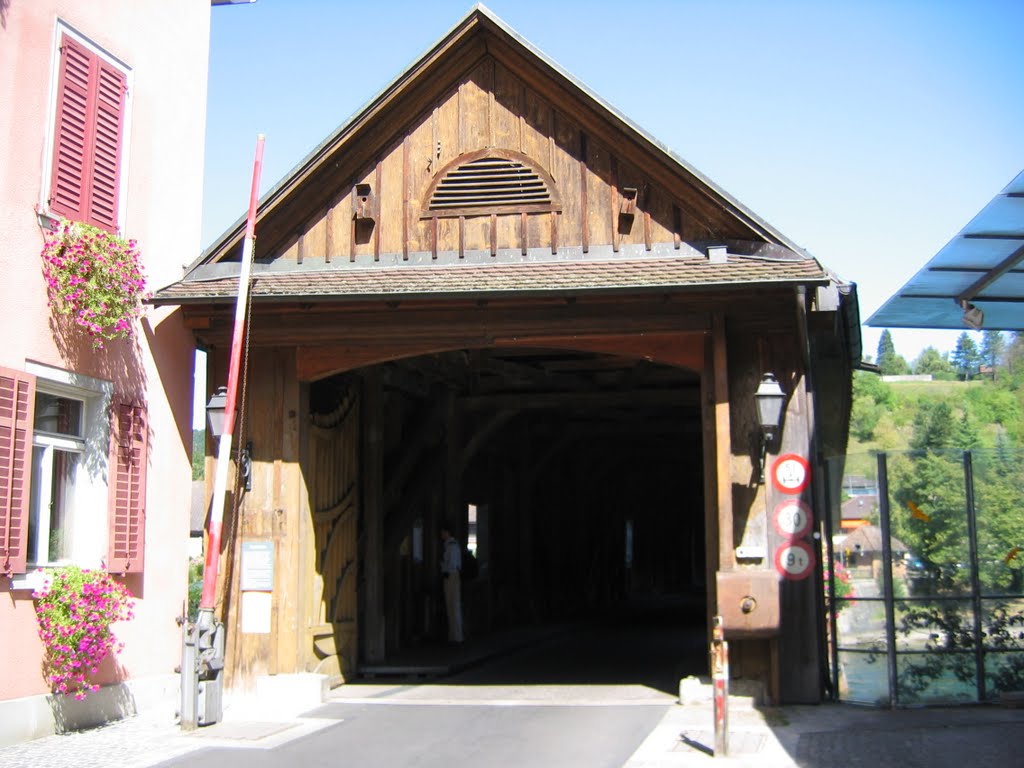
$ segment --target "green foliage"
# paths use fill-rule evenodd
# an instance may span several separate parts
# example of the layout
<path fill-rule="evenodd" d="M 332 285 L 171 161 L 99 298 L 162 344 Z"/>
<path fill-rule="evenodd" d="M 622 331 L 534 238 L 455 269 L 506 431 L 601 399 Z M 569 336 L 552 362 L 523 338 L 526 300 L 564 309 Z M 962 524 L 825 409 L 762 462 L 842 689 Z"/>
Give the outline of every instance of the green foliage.
<path fill-rule="evenodd" d="M 910 373 L 910 368 L 905 359 L 896 353 L 890 331 L 886 328 L 881 335 L 878 347 L 877 362 L 880 372 L 884 375 L 904 375 Z"/>
<path fill-rule="evenodd" d="M 981 363 L 982 358 L 976 344 L 967 332 L 963 332 L 958 338 L 956 345 L 950 359 L 955 369 L 962 380 L 967 381 L 977 373 Z"/>
<path fill-rule="evenodd" d="M 205 469 L 205 430 L 193 430 L 192 449 L 192 477 L 193 481 L 203 479 Z"/>
<path fill-rule="evenodd" d="M 998 424 L 1009 427 L 1019 424 L 1022 419 L 1022 409 L 1020 399 L 1012 392 L 999 386 L 991 385 L 968 390 L 965 396 L 966 404 L 971 410 L 973 414 L 981 423 Z"/>
<path fill-rule="evenodd" d="M 893 405 L 893 396 L 891 388 L 876 375 L 858 370 L 854 375 L 853 384 L 853 401 L 850 424 L 853 435 L 860 441 L 868 441 L 874 438 L 876 429 L 880 420 Z"/>
<path fill-rule="evenodd" d="M 833 561 L 835 571 L 834 575 L 835 591 L 835 609 L 837 613 L 850 606 L 855 605 L 856 592 L 849 572 L 839 559 Z M 824 580 L 826 599 L 831 603 L 830 591 L 833 580 L 833 575 L 826 566 L 824 574 Z"/>
<path fill-rule="evenodd" d="M 964 409 L 959 420 L 953 430 L 951 444 L 957 448 L 964 450 L 971 450 L 979 447 L 981 443 L 980 436 L 976 426 L 972 419 L 968 416 L 968 411 Z"/>
<path fill-rule="evenodd" d="M 987 330 L 983 332 L 981 350 L 980 354 L 983 364 L 990 366 L 993 370 L 993 379 L 997 367 L 1002 360 L 1003 354 L 1005 350 L 1005 341 L 1000 331 L 996 330 Z"/>
<path fill-rule="evenodd" d="M 204 565 L 204 561 L 202 557 L 190 559 L 188 573 L 188 604 L 187 617 L 189 621 L 195 621 L 198 617 L 198 611 L 201 598 L 203 583 Z"/>
<path fill-rule="evenodd" d="M 949 447 L 952 443 L 953 428 L 952 417 L 952 409 L 944 399 L 939 401 L 924 401 L 920 406 L 915 417 L 913 425 L 913 436 L 910 443 L 910 447 L 915 450 L 934 450 Z"/>
<path fill-rule="evenodd" d="M 923 349 L 913 364 L 913 373 L 920 375 L 930 375 L 937 380 L 950 380 L 956 377 L 956 373 L 947 356 L 941 355 L 935 347 L 929 346 Z"/>

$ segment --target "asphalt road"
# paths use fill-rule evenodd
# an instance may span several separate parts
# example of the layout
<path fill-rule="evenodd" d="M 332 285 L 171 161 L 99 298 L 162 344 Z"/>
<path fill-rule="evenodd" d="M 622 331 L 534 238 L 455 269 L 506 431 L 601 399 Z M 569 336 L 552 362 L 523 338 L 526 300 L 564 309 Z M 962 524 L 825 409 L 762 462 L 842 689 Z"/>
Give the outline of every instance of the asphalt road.
<path fill-rule="evenodd" d="M 574 768 L 620 768 L 657 724 L 674 701 L 680 676 L 698 671 L 703 661 L 703 627 L 686 627 L 679 613 L 654 610 L 567 629 L 532 647 L 496 659 L 452 677 L 423 683 L 381 680 L 343 686 L 326 705 L 304 716 L 332 721 L 328 727 L 270 750 L 236 750 L 211 747 L 162 764 L 166 768 L 262 768 L 269 766 L 372 768 L 406 767 L 427 768 L 503 768 L 511 766 Z"/>

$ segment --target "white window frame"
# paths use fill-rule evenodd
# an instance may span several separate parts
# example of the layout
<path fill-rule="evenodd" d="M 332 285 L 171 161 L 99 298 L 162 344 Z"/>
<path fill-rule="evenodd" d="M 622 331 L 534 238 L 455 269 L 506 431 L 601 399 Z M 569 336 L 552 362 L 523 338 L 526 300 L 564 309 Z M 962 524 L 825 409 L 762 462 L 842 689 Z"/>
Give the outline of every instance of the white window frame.
<path fill-rule="evenodd" d="M 107 51 L 60 19 L 56 19 L 52 45 L 48 107 L 39 201 L 37 208 L 40 224 L 46 229 L 55 230 L 60 216 L 52 211 L 48 205 L 53 167 L 53 157 L 59 94 L 60 56 L 61 37 L 68 35 L 125 74 L 127 90 L 124 110 L 120 178 L 119 176 L 117 231 L 123 233 L 127 204 L 127 187 L 130 153 L 132 101 L 134 88 L 133 70 L 124 62 Z"/>
<path fill-rule="evenodd" d="M 79 453 L 74 479 L 75 497 L 75 514 L 68 534 L 70 542 L 69 556 L 57 562 L 47 562 L 48 530 L 45 538 L 40 534 L 43 527 L 36 518 L 37 510 L 30 510 L 30 525 L 36 525 L 36 552 L 29 552 L 29 564 L 36 568 L 69 563 L 95 568 L 100 567 L 107 551 L 108 527 L 108 468 L 110 444 L 110 425 L 109 408 L 113 393 L 112 382 L 29 362 L 25 371 L 36 376 L 36 392 L 64 397 L 82 402 L 82 437 L 78 438 L 33 431 L 33 484 L 36 480 L 35 449 L 41 446 L 48 451 L 44 463 L 52 463 L 53 448 Z M 41 504 L 48 499 L 50 492 L 49 477 L 42 477 L 43 484 L 32 494 L 37 494 Z"/>
<path fill-rule="evenodd" d="M 36 550 L 28 553 L 28 565 L 36 567 L 61 564 L 73 560 L 73 555 L 51 560 L 49 554 L 49 542 L 51 530 L 52 518 L 51 514 L 42 514 L 42 510 L 51 509 L 53 504 L 52 491 L 55 452 L 58 450 L 76 455 L 80 459 L 84 451 L 84 440 L 40 432 L 33 432 L 32 484 L 32 497 L 36 502 L 30 510 L 29 525 L 34 527 Z M 71 486 L 77 490 L 80 465 L 80 461 L 76 461 Z M 76 492 L 72 508 L 72 517 L 70 523 L 73 531 L 78 500 Z M 42 458 L 39 464 L 36 463 L 36 449 L 42 449 Z"/>

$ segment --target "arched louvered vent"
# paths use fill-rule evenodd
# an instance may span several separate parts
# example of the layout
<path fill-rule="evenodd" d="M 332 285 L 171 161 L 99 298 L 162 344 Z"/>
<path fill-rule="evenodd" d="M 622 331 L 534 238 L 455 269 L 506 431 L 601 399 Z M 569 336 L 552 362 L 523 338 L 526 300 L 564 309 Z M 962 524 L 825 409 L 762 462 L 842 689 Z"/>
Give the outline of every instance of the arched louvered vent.
<path fill-rule="evenodd" d="M 529 211 L 553 210 L 557 207 L 550 177 L 510 152 L 492 150 L 486 154 L 474 153 L 470 156 L 461 158 L 440 174 L 432 187 L 425 216 L 463 215 L 472 212 Z"/>

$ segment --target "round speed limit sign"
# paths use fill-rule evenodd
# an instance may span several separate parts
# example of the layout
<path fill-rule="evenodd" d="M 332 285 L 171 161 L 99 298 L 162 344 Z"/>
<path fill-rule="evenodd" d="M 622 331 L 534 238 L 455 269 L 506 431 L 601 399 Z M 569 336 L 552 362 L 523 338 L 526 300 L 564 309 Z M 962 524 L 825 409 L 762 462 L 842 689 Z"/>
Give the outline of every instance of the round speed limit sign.
<path fill-rule="evenodd" d="M 811 530 L 813 523 L 813 515 L 809 505 L 799 500 L 791 498 L 781 502 L 775 507 L 772 518 L 775 529 L 783 539 L 798 539 L 803 537 Z"/>
<path fill-rule="evenodd" d="M 814 556 L 811 547 L 803 541 L 790 541 L 782 544 L 775 550 L 775 566 L 778 573 L 784 578 L 790 580 L 801 580 L 810 576 L 814 563 Z"/>

